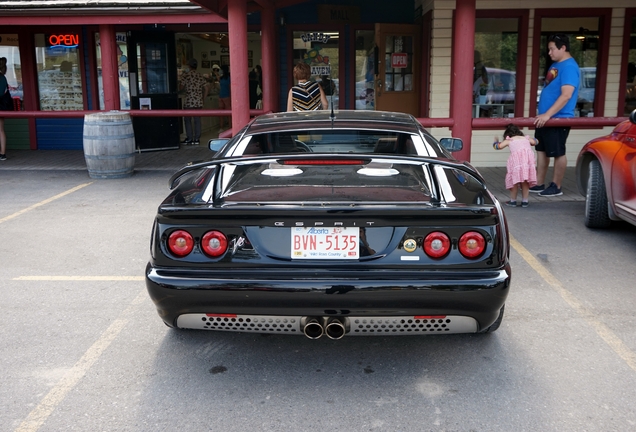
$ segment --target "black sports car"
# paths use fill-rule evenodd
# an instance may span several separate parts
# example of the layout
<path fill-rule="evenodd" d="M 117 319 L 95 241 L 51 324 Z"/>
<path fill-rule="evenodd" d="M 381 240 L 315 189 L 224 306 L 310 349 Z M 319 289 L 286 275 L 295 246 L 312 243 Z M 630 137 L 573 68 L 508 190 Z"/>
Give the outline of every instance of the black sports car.
<path fill-rule="evenodd" d="M 315 339 L 324 335 L 335 340 L 350 335 L 392 335 L 490 332 L 500 327 L 511 278 L 508 231 L 504 212 L 474 167 L 458 161 L 411 116 L 399 113 L 358 111 L 314 112 L 269 114 L 257 118 L 221 147 L 211 160 L 185 166 L 169 180 L 172 191 L 159 207 L 151 238 L 151 259 L 146 270 L 146 285 L 162 319 L 170 327 L 180 328 L 303 335 Z M 461 148 L 461 140 L 446 139 L 447 146 Z"/>

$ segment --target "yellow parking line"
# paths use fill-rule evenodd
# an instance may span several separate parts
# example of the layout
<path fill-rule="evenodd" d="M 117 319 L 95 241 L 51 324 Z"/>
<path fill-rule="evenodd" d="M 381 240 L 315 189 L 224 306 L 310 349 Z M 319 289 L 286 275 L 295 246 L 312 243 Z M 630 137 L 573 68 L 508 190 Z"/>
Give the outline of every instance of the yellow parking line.
<path fill-rule="evenodd" d="M 103 353 L 115 339 L 127 324 L 130 317 L 133 315 L 135 307 L 148 298 L 145 288 L 138 295 L 110 326 L 106 330 L 100 337 L 85 353 L 71 369 L 48 393 L 44 398 L 29 414 L 26 418 L 14 432 L 35 432 L 41 427 L 56 408 L 65 398 L 84 376 L 89 369 L 94 365 Z"/>
<path fill-rule="evenodd" d="M 13 280 L 20 281 L 144 281 L 144 276 L 20 276 L 13 278 Z"/>
<path fill-rule="evenodd" d="M 24 209 L 3 218 L 0 218 L 0 224 L 5 222 L 21 215 L 34 209 L 49 203 L 65 196 L 72 193 L 93 183 L 92 181 L 88 183 L 82 184 L 75 187 L 52 197 L 42 201 Z"/>
<path fill-rule="evenodd" d="M 629 349 L 618 336 L 615 335 L 613 331 L 599 320 L 594 312 L 587 308 L 550 273 L 524 246 L 511 236 L 511 245 L 516 252 L 520 254 L 525 261 L 562 297 L 564 301 L 585 319 L 586 321 L 609 346 L 617 354 L 625 361 L 630 368 L 636 371 L 636 354 Z"/>

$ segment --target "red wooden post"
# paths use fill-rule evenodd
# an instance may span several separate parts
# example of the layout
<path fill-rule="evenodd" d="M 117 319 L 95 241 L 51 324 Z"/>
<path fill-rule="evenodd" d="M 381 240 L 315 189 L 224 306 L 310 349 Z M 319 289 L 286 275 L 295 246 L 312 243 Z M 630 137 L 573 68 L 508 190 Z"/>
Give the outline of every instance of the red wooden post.
<path fill-rule="evenodd" d="M 247 19 L 247 0 L 233 0 L 228 3 L 228 27 L 230 55 L 232 121 L 232 135 L 238 134 L 236 133 L 249 122 L 249 105 L 248 66 Z"/>
<path fill-rule="evenodd" d="M 105 110 L 120 110 L 119 82 L 117 65 L 118 67 L 115 30 L 113 25 L 100 25 L 99 29 L 101 53 L 101 60 L 102 78 L 104 97 L 104 106 Z"/>
<path fill-rule="evenodd" d="M 269 5 L 261 10 L 261 23 L 262 37 L 261 42 L 263 78 L 263 109 L 265 112 L 276 111 L 278 96 L 278 84 L 276 78 L 278 75 L 277 71 L 278 69 L 276 62 L 277 57 L 276 52 L 276 23 L 275 10 L 273 5 Z"/>
<path fill-rule="evenodd" d="M 454 121 L 452 132 L 453 137 L 461 138 L 464 144 L 463 150 L 454 154 L 457 159 L 470 161 L 472 128 L 472 103 L 474 55 L 474 41 L 476 0 L 457 0 L 455 14 L 453 34 L 452 70 L 451 85 L 451 99 L 450 114 Z"/>

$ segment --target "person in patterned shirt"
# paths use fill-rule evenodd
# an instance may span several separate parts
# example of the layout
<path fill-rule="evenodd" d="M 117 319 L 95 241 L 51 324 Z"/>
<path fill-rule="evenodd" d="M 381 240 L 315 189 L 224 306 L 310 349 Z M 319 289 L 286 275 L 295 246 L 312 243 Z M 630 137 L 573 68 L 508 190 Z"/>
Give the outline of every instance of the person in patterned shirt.
<path fill-rule="evenodd" d="M 209 90 L 207 80 L 200 74 L 196 71 L 198 64 L 196 59 L 191 59 L 188 63 L 189 71 L 182 74 L 179 84 L 180 88 L 185 90 L 186 96 L 185 98 L 184 109 L 202 109 Z M 181 143 L 187 145 L 198 145 L 201 133 L 201 117 L 184 117 L 185 123 L 186 139 Z"/>
<path fill-rule="evenodd" d="M 311 74 L 311 69 L 308 64 L 301 62 L 296 65 L 293 70 L 293 74 L 298 83 L 290 89 L 288 96 L 287 111 L 307 111 L 324 109 L 328 109 L 328 102 L 323 88 L 316 81 L 309 81 Z"/>

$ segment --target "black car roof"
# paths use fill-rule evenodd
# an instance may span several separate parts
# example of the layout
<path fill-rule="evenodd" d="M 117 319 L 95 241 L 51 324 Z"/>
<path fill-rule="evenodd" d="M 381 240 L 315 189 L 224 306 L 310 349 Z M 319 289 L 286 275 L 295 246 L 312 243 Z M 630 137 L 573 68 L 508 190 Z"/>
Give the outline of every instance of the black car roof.
<path fill-rule="evenodd" d="M 320 111 L 290 112 L 271 113 L 257 117 L 248 127 L 247 134 L 253 134 L 264 133 L 274 131 L 333 128 L 338 129 L 349 129 L 353 128 L 366 129 L 383 129 L 414 133 L 418 131 L 419 124 L 415 118 L 409 114 L 392 112 L 351 110 L 334 110 L 332 122 L 332 113 L 329 109 Z"/>

